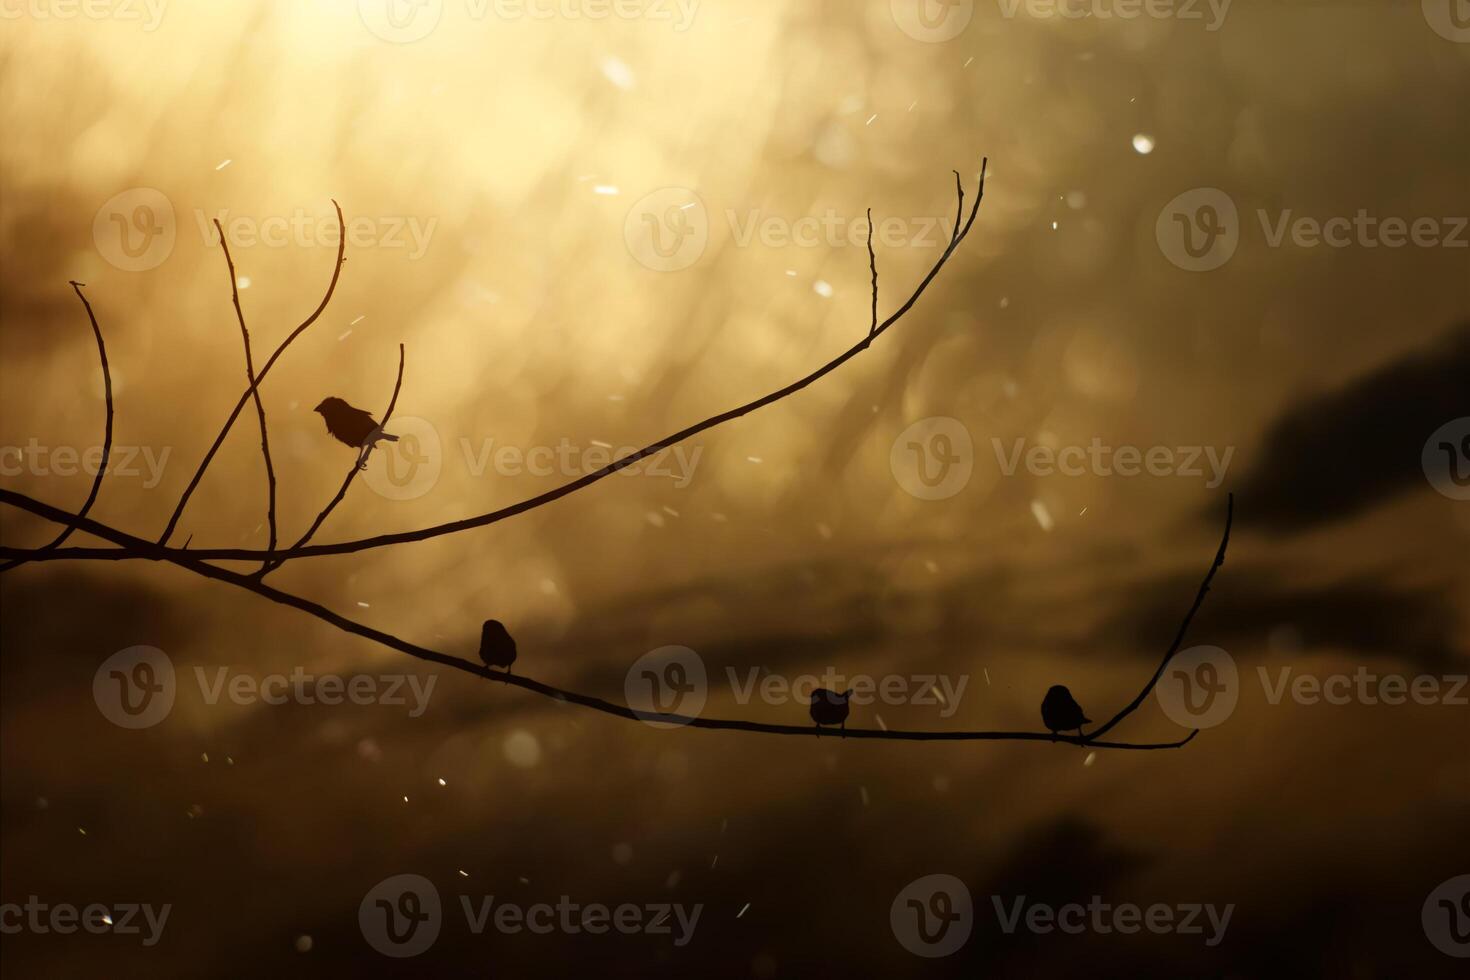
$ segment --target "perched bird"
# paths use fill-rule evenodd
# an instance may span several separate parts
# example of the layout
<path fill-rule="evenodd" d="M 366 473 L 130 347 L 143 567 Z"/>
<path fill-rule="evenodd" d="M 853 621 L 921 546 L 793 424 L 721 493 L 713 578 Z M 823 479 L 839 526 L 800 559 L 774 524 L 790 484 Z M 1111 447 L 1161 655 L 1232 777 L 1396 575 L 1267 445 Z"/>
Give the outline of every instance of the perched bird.
<path fill-rule="evenodd" d="M 504 667 L 508 674 L 517 656 L 516 644 L 504 625 L 500 621 L 492 619 L 483 622 L 479 652 L 481 660 L 489 667 Z"/>
<path fill-rule="evenodd" d="M 367 454 L 379 440 L 398 441 L 398 437 L 385 433 L 368 412 L 351 406 L 341 398 L 327 397 L 313 410 L 322 415 L 329 433 L 342 443 L 359 449 L 358 469 L 365 469 Z"/>
<path fill-rule="evenodd" d="M 813 693 L 810 705 L 810 715 L 820 733 L 820 727 L 824 725 L 839 725 L 845 733 L 845 722 L 849 714 L 849 699 L 853 693 L 851 689 L 840 693 L 818 687 Z"/>
<path fill-rule="evenodd" d="M 1081 738 L 1082 732 L 1082 725 L 1091 723 L 1091 719 L 1085 717 L 1083 710 L 1065 686 L 1055 685 L 1050 688 L 1041 705 L 1042 719 L 1047 728 L 1054 734 L 1060 731 L 1070 731 L 1075 729 Z"/>

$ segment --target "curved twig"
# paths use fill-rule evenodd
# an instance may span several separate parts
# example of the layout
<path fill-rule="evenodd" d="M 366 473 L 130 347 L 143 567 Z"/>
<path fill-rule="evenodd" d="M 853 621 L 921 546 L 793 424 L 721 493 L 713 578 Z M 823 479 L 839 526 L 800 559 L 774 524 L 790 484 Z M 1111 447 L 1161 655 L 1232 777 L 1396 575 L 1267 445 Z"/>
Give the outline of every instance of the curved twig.
<path fill-rule="evenodd" d="M 350 485 L 362 468 L 375 445 L 370 443 L 360 462 L 354 461 L 337 493 L 321 512 L 303 535 L 296 541 L 291 550 L 298 549 L 307 543 L 333 510 L 343 500 Z M 393 413 L 400 390 L 404 367 L 404 345 L 400 343 L 397 377 L 390 401 L 379 425 L 380 430 L 387 424 Z M 287 560 L 283 558 L 272 563 L 268 561 L 257 574 L 258 578 L 280 567 Z"/>
<path fill-rule="evenodd" d="M 1110 720 L 1084 737 L 1087 742 L 1104 735 L 1139 707 L 1156 685 L 1168 663 L 1176 655 L 1195 614 L 1201 606 L 1216 572 L 1224 564 L 1233 518 L 1233 492 L 1227 495 L 1227 513 L 1221 541 L 1215 557 L 1203 580 L 1192 605 L 1186 614 L 1172 643 L 1154 674 L 1136 697 Z"/>
<path fill-rule="evenodd" d="M 336 288 L 344 260 L 346 233 L 340 206 L 333 200 L 339 223 L 339 241 L 336 261 L 327 290 L 317 308 L 283 340 L 263 366 L 247 390 L 240 398 L 183 493 L 158 541 L 159 545 L 165 545 L 175 529 L 189 500 L 240 413 L 274 364 L 295 339 L 317 320 L 325 309 Z M 263 553 L 259 558 L 265 560 L 270 553 Z"/>
<path fill-rule="evenodd" d="M 740 720 L 704 718 L 636 710 L 589 695 L 563 689 L 521 675 L 495 670 L 427 648 L 349 619 L 317 603 L 268 586 L 254 576 L 229 571 L 122 532 L 88 518 L 82 518 L 13 491 L 0 489 L 0 501 L 58 523 L 75 523 L 88 533 L 122 546 L 116 549 L 67 549 L 47 555 L 47 560 L 82 558 L 146 559 L 166 561 L 207 577 L 243 588 L 277 603 L 301 610 L 346 632 L 361 636 L 419 659 L 456 669 L 479 677 L 517 686 L 537 694 L 629 720 L 650 721 L 707 729 L 732 730 L 794 736 L 816 736 L 821 733 L 813 726 L 777 725 Z M 886 740 L 927 741 L 1035 741 L 1124 750 L 1150 750 L 1182 747 L 1192 739 L 1198 730 L 1177 741 L 1161 743 L 1102 742 L 1094 736 L 1068 736 L 1050 733 L 1015 731 L 933 731 L 846 729 L 846 737 Z M 1107 727 L 1138 707 L 1143 694 Z M 0 557 L 21 549 L 0 548 Z"/>
<path fill-rule="evenodd" d="M 876 333 L 878 322 L 878 276 L 876 266 L 876 259 L 872 243 L 873 229 L 871 207 L 867 211 L 867 248 L 869 260 L 871 277 L 871 313 L 869 339 Z M 958 229 L 958 220 L 955 228 Z"/>
<path fill-rule="evenodd" d="M 964 192 L 961 175 L 956 169 L 953 173 L 956 183 L 957 205 L 957 212 L 951 239 L 952 244 L 959 233 L 959 224 L 963 209 Z M 983 195 L 984 162 L 982 162 L 982 171 L 980 191 Z"/>
<path fill-rule="evenodd" d="M 755 411 L 798 392 L 831 373 L 870 346 L 873 341 L 910 311 L 967 235 L 974 222 L 983 196 L 987 161 L 982 161 L 977 194 L 967 218 L 958 210 L 951 242 L 903 304 L 859 342 L 802 378 L 743 405 L 722 412 L 658 440 L 591 473 L 527 499 L 484 514 L 414 530 L 383 534 L 356 540 L 327 544 L 314 544 L 275 553 L 243 548 L 192 549 L 190 557 L 217 560 L 281 560 L 353 553 L 405 543 L 421 541 L 488 526 L 551 503 L 602 480 L 654 454 L 712 428 Z"/>
<path fill-rule="evenodd" d="M 113 437 L 114 419 L 114 407 L 110 368 L 103 337 L 91 306 L 81 290 L 83 284 L 72 279 L 70 284 L 84 306 L 97 343 L 104 384 L 104 391 L 106 408 L 104 440 L 100 462 L 87 497 L 78 513 L 78 517 L 86 517 L 98 495 L 108 466 Z M 75 529 L 73 525 L 65 528 L 49 543 L 39 550 L 44 553 L 56 550 L 68 539 Z M 0 566 L 0 573 L 7 571 L 30 559 L 17 558 Z"/>
<path fill-rule="evenodd" d="M 264 463 L 268 484 L 268 498 L 267 513 L 269 529 L 268 541 L 270 550 L 275 550 L 277 539 L 276 498 L 277 488 L 268 439 L 268 429 L 264 407 L 257 385 L 258 379 L 254 372 L 252 346 L 239 296 L 238 280 L 226 237 L 219 220 L 214 220 L 226 261 L 231 287 L 233 304 L 242 334 L 249 392 L 253 397 L 258 417 Z M 262 574 L 269 566 L 269 561 L 262 563 Z"/>

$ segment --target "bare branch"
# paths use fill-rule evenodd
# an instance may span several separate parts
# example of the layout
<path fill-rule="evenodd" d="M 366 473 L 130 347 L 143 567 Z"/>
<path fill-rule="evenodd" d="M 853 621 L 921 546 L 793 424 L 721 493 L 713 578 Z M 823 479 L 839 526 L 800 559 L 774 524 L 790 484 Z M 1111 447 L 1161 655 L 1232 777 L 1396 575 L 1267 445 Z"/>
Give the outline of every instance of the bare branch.
<path fill-rule="evenodd" d="M 254 371 L 251 341 L 239 297 L 238 281 L 226 237 L 219 221 L 215 219 L 214 224 L 217 230 L 227 264 L 232 293 L 232 300 L 242 334 L 249 391 L 253 397 L 258 416 L 264 464 L 268 482 L 268 498 L 267 513 L 269 528 L 269 549 L 275 550 L 277 537 L 276 498 L 277 488 L 269 446 L 267 422 L 262 400 L 257 387 L 257 378 Z M 262 563 L 262 572 L 270 566 L 268 561 Z"/>
<path fill-rule="evenodd" d="M 1165 654 L 1159 667 L 1142 690 L 1130 703 L 1111 719 L 1085 738 L 1089 741 L 1104 735 L 1139 707 L 1156 685 L 1167 665 L 1179 650 L 1192 619 L 1201 606 L 1216 572 L 1224 564 L 1233 518 L 1233 492 L 1227 496 L 1227 514 L 1222 538 L 1216 555 L 1201 584 L 1193 604 L 1188 611 L 1171 645 Z"/>
<path fill-rule="evenodd" d="M 362 457 L 361 465 L 356 460 L 349 470 L 337 493 L 321 512 L 309 528 L 296 542 L 292 547 L 293 551 L 306 544 L 344 497 L 351 483 L 362 468 L 375 445 L 371 441 Z M 380 430 L 386 426 L 394 410 L 401 386 L 404 366 L 404 346 L 400 344 L 397 378 L 390 401 L 379 426 Z M 284 564 L 286 559 L 281 559 L 272 563 L 268 562 L 256 576 L 261 577 Z"/>
<path fill-rule="evenodd" d="M 967 235 L 976 217 L 984 192 L 986 162 L 982 161 L 977 195 L 963 225 L 957 214 L 956 229 L 949 244 L 905 302 L 858 343 L 802 378 L 745 404 L 710 417 L 656 441 L 635 452 L 570 482 L 514 504 L 484 514 L 414 530 L 383 534 L 346 542 L 309 545 L 283 552 L 269 553 L 257 549 L 223 548 L 190 550 L 190 556 L 203 559 L 259 561 L 267 559 L 283 560 L 353 553 L 405 543 L 422 541 L 491 525 L 553 502 L 587 487 L 675 444 L 788 397 L 826 376 L 869 347 L 872 341 L 891 327 L 911 310 Z"/>
<path fill-rule="evenodd" d="M 536 694 L 628 720 L 652 721 L 698 728 L 817 738 L 822 733 L 813 725 L 777 725 L 742 720 L 707 718 L 641 711 L 593 696 L 559 688 L 521 675 L 493 669 L 419 645 L 349 619 L 317 603 L 274 588 L 252 576 L 230 571 L 122 532 L 88 518 L 82 518 L 13 491 L 0 489 L 0 501 L 58 523 L 74 523 L 86 532 L 122 546 L 116 549 L 67 549 L 47 555 L 47 561 L 74 558 L 102 558 L 163 560 L 209 578 L 245 589 L 274 602 L 300 610 L 330 625 L 422 660 L 446 666 L 484 679 L 516 686 Z M 1094 737 L 1063 736 L 1047 732 L 1003 731 L 926 731 L 846 728 L 844 737 L 883 740 L 926 741 L 1033 741 L 1122 750 L 1149 750 L 1177 748 L 1189 743 L 1197 731 L 1177 741 L 1160 743 L 1101 742 Z M 19 549 L 0 547 L 0 557 L 23 552 Z"/>
<path fill-rule="evenodd" d="M 166 544 L 176 527 L 189 500 L 240 413 L 274 364 L 292 342 L 319 318 L 330 300 L 337 285 L 344 260 L 346 233 L 340 206 L 333 200 L 339 223 L 339 239 L 337 255 L 331 279 L 326 292 L 318 306 L 307 319 L 297 326 L 277 348 L 263 366 L 248 389 L 240 398 L 185 490 L 158 541 L 160 545 Z M 268 555 L 262 554 L 260 558 L 265 559 Z"/>
<path fill-rule="evenodd" d="M 624 719 L 663 722 L 690 727 L 812 737 L 821 735 L 817 726 L 769 724 L 641 711 L 497 670 L 418 645 L 343 617 L 322 605 L 263 584 L 263 576 L 291 558 L 312 554 L 342 553 L 432 537 L 488 524 L 561 498 L 670 445 L 795 393 L 844 364 L 911 309 L 973 225 L 984 190 L 985 165 L 982 161 L 977 197 L 964 223 L 963 190 L 956 172 L 958 205 L 950 244 L 909 297 L 886 321 L 878 323 L 876 258 L 872 243 L 872 210 L 868 211 L 868 248 L 872 287 L 871 327 L 864 340 L 802 379 L 750 403 L 704 420 L 572 483 L 500 511 L 438 527 L 333 546 L 307 547 L 310 539 L 340 502 L 373 447 L 370 441 L 335 496 L 290 551 L 276 552 L 275 485 L 264 408 L 258 390 L 264 376 L 290 343 L 318 318 L 335 290 L 343 260 L 346 236 L 339 240 L 338 259 L 328 291 L 316 311 L 286 339 L 256 375 L 249 333 L 240 302 L 234 266 L 221 227 L 216 220 L 231 279 L 233 302 L 244 341 L 249 386 L 185 492 L 162 538 L 155 544 L 87 517 L 98 492 L 112 440 L 113 407 L 110 374 L 100 327 L 78 283 L 72 283 L 89 316 L 101 354 L 107 398 L 107 432 L 102 465 L 82 511 L 73 514 L 13 491 L 0 490 L 0 501 L 66 526 L 52 543 L 40 549 L 0 548 L 0 559 L 12 559 L 0 572 L 27 561 L 141 559 L 167 562 L 305 612 L 337 628 L 423 660 L 519 687 L 560 702 L 572 703 Z M 195 552 L 165 546 L 188 500 L 245 403 L 251 397 L 256 402 L 270 491 L 271 543 L 266 552 L 229 548 Z M 844 730 L 843 737 L 920 741 L 992 740 L 1058 742 L 1098 748 L 1145 750 L 1181 747 L 1198 733 L 1167 743 L 1104 742 L 1099 739 L 1139 707 L 1174 657 L 1225 556 L 1234 512 L 1231 496 L 1221 545 L 1196 597 L 1163 661 L 1138 696 L 1112 719 L 1089 735 L 1065 736 L 1050 732 L 1000 731 L 899 731 L 864 729 Z M 206 556 L 261 559 L 262 567 L 250 576 L 205 562 Z M 59 545 L 77 528 L 119 547 L 59 549 Z M 392 417 L 401 388 L 405 353 L 400 343 L 397 379 L 379 430 Z"/>
<path fill-rule="evenodd" d="M 90 304 L 80 289 L 84 284 L 73 280 L 69 282 L 84 306 L 97 343 L 104 384 L 106 410 L 104 439 L 101 458 L 88 495 L 78 513 L 78 517 L 85 517 L 97 498 L 106 472 L 112 445 L 114 420 L 114 407 L 110 368 L 102 333 Z M 43 553 L 58 549 L 73 533 L 75 526 L 68 526 L 59 533 L 57 537 L 41 549 Z M 22 558 L 0 565 L 0 574 L 24 562 Z"/>

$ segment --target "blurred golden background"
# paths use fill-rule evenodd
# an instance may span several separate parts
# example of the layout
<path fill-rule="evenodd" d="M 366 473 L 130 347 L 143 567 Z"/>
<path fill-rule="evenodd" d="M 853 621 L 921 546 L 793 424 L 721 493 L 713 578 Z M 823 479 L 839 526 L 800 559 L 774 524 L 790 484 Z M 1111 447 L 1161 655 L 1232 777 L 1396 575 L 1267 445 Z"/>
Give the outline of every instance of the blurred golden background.
<path fill-rule="evenodd" d="M 841 972 L 1094 975 L 1100 955 L 1132 974 L 1258 975 L 1273 966 L 1357 976 L 1449 970 L 1418 924 L 1423 897 L 1463 866 L 1470 788 L 1463 707 L 1270 703 L 1256 672 L 1465 675 L 1468 508 L 1419 474 L 1421 440 L 1470 410 L 1461 375 L 1470 295 L 1465 96 L 1470 50 L 1447 3 L 1164 3 L 1168 16 L 1116 16 L 1118 5 L 963 2 L 587 2 L 107 2 L 15 1 L 0 21 L 0 435 L 5 487 L 75 510 L 92 477 L 65 458 L 100 444 L 104 405 L 95 345 L 68 279 L 83 282 L 108 344 L 124 468 L 107 476 L 92 517 L 153 540 L 247 382 L 215 217 L 226 228 L 258 365 L 319 302 L 333 269 L 336 200 L 349 223 L 345 267 L 331 304 L 264 381 L 284 542 L 298 537 L 352 465 L 311 408 L 331 394 L 382 415 L 406 347 L 393 450 L 377 454 L 315 540 L 325 543 L 435 524 L 506 506 L 807 373 L 860 339 L 869 326 L 865 209 L 874 217 L 881 317 L 907 297 L 947 242 L 957 169 L 969 194 L 987 156 L 985 198 L 971 235 L 913 311 L 852 362 L 798 395 L 701 435 L 653 471 L 618 477 L 495 527 L 386 550 L 292 562 L 269 581 L 423 645 L 473 659 L 481 620 L 504 619 L 521 645 L 515 672 L 621 702 L 628 665 L 667 643 L 698 650 L 711 676 L 707 714 L 804 725 L 805 701 L 740 703 L 729 672 L 967 678 L 960 704 L 854 707 L 854 727 L 1036 729 L 1046 687 L 1065 682 L 1099 721 L 1135 695 L 1171 638 L 1217 543 L 1227 490 L 1237 491 L 1237 538 L 1187 643 L 1227 648 L 1243 678 L 1235 714 L 1178 752 L 1083 752 L 1068 746 L 868 742 L 653 730 L 414 661 L 179 569 L 145 562 L 32 564 L 3 577 L 3 900 L 172 902 L 165 938 L 151 949 L 117 936 L 6 935 L 6 959 L 25 975 L 106 968 L 121 975 L 391 970 L 358 932 L 358 901 L 387 875 L 423 873 L 445 894 L 704 903 L 704 921 L 686 948 L 653 937 L 443 936 L 415 969 L 559 976 L 594 961 L 611 974 L 811 977 Z M 1238 906 L 1219 947 L 1177 936 L 1004 936 L 985 895 L 1031 892 Z M 429 709 L 205 703 L 192 673 L 221 667 L 256 677 L 293 671 L 436 677 Z M 253 408 L 246 409 L 180 522 L 174 545 L 265 548 L 265 481 Z M 888 928 L 889 902 L 911 879 L 956 874 L 976 896 L 976 938 L 942 962 L 911 956 Z M 118 649 L 158 646 L 179 669 L 179 698 L 165 722 L 138 732 L 113 727 L 92 700 L 93 671 Z M 1017 439 L 1029 447 L 1199 447 L 1202 475 L 1005 472 Z M 1356 425 L 1333 426 L 1330 398 L 1416 364 L 1458 407 L 1445 413 L 1420 382 L 1366 390 L 1362 418 L 1410 420 L 1389 481 Z M 940 499 L 923 499 L 905 434 L 936 417 L 973 447 Z M 1318 245 L 1298 223 L 1359 216 L 1425 225 L 1435 244 L 1384 245 L 1381 229 Z M 1179 200 L 1229 205 L 1224 240 L 1202 258 L 1172 232 Z M 1151 699 L 1116 735 L 1151 742 L 1182 734 Z M 5 545 L 38 546 L 56 529 L 4 508 Z M 1337 441 L 1301 442 L 1312 418 Z"/>

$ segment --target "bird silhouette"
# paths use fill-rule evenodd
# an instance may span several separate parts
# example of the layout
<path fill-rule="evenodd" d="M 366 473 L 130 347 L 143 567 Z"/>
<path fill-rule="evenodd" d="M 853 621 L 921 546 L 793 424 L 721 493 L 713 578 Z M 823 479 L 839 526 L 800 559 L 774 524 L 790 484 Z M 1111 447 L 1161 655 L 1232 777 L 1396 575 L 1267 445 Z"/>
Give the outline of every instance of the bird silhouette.
<path fill-rule="evenodd" d="M 1042 719 L 1047 728 L 1054 734 L 1060 731 L 1076 730 L 1080 739 L 1082 735 L 1082 725 L 1091 723 L 1091 719 L 1085 717 L 1083 710 L 1065 686 L 1055 685 L 1049 689 L 1041 705 Z"/>
<path fill-rule="evenodd" d="M 384 432 L 369 412 L 353 407 L 341 398 L 327 397 L 313 410 L 322 415 L 329 433 L 342 443 L 359 449 L 358 468 L 365 469 L 367 454 L 379 440 L 397 441 L 398 437 Z"/>
<path fill-rule="evenodd" d="M 480 658 L 488 667 L 504 667 L 508 675 L 517 655 L 516 643 L 506 628 L 500 621 L 492 619 L 483 622 L 479 652 Z"/>
<path fill-rule="evenodd" d="M 842 693 L 820 688 L 813 691 L 809 712 L 817 728 L 819 738 L 822 725 L 839 725 L 845 734 L 845 722 L 849 714 L 849 700 L 853 692 L 849 689 Z"/>

